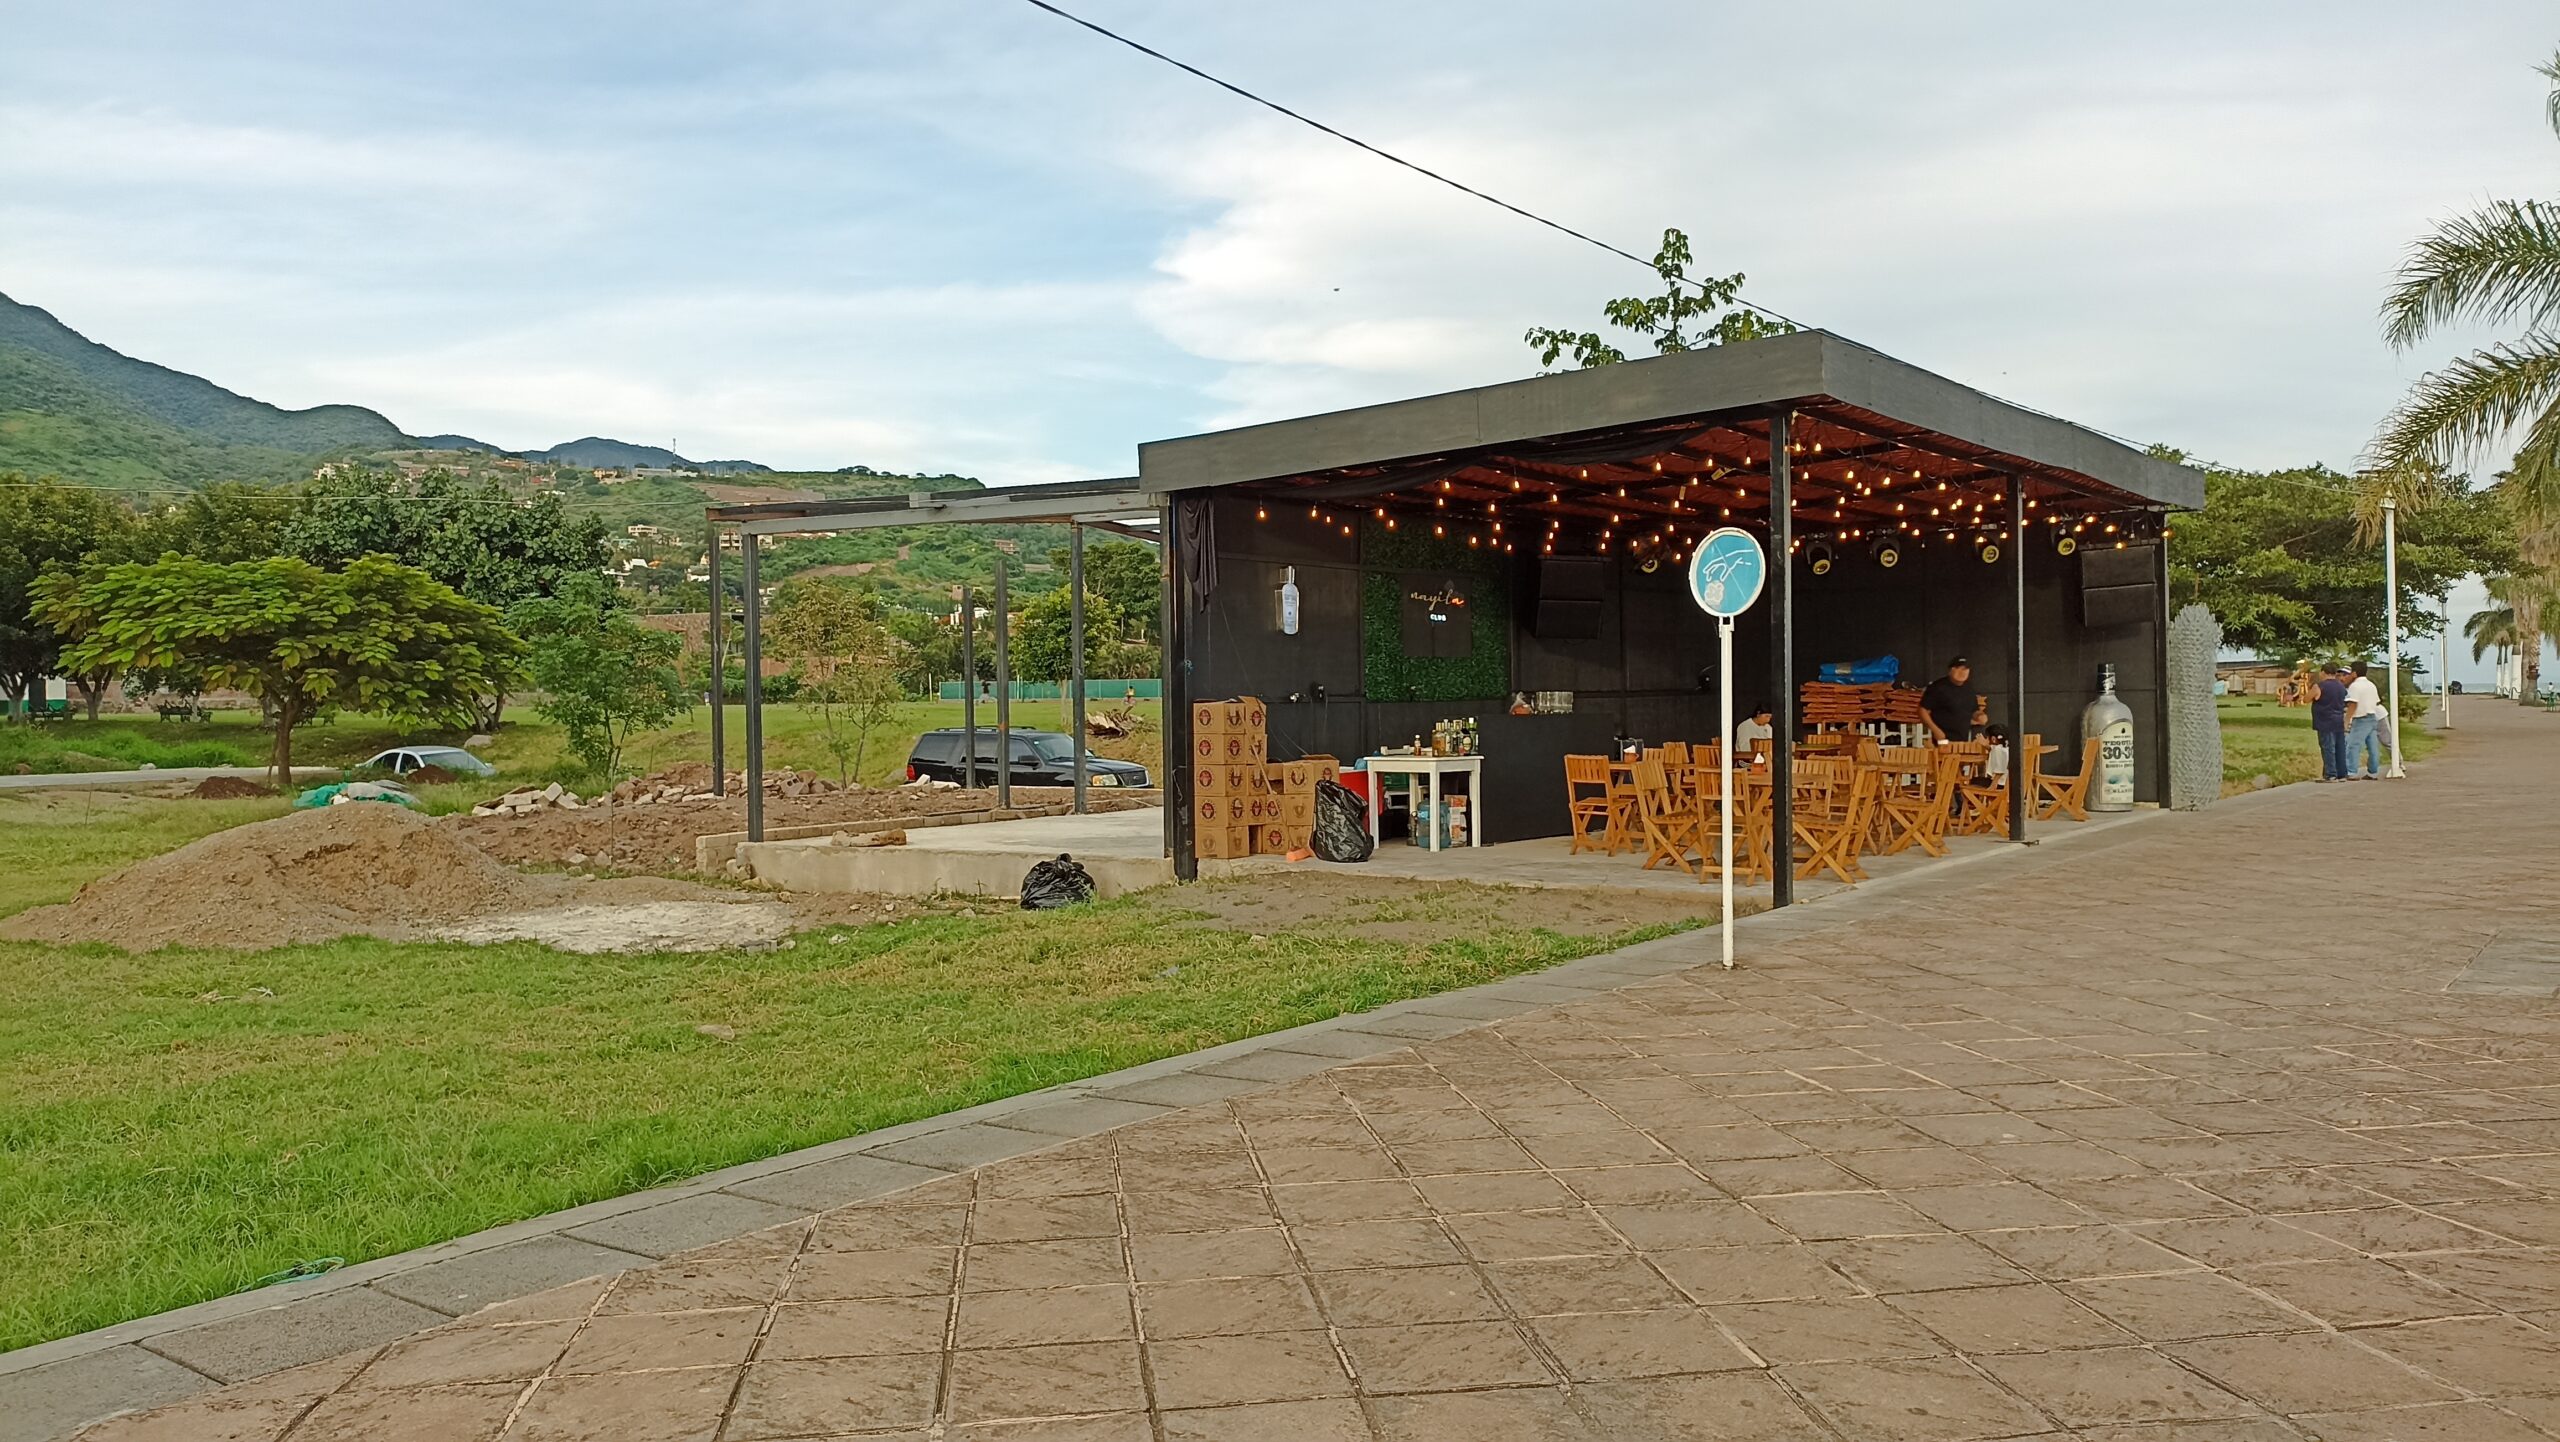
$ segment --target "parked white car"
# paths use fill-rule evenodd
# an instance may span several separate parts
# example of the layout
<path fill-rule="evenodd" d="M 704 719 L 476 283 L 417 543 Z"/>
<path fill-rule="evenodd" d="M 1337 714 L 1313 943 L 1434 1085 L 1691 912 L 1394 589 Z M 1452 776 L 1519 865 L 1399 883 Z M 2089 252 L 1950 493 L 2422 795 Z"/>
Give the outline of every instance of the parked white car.
<path fill-rule="evenodd" d="M 461 747 L 431 745 L 394 748 L 377 754 L 362 764 L 363 768 L 389 771 L 396 775 L 406 775 L 424 766 L 433 765 L 457 774 L 480 776 L 494 775 L 497 768 Z"/>

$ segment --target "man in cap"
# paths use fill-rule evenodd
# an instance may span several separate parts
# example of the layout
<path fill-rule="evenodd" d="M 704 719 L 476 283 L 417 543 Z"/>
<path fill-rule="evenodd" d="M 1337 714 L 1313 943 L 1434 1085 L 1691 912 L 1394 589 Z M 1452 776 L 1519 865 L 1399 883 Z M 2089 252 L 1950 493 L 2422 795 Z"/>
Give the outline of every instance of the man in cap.
<path fill-rule="evenodd" d="M 1969 691 L 1971 668 L 1967 657 L 1957 656 L 1950 660 L 1943 676 L 1933 681 L 1924 689 L 1921 700 L 1924 720 L 1935 743 L 1943 745 L 1973 739 L 1974 719 L 1980 698 Z"/>

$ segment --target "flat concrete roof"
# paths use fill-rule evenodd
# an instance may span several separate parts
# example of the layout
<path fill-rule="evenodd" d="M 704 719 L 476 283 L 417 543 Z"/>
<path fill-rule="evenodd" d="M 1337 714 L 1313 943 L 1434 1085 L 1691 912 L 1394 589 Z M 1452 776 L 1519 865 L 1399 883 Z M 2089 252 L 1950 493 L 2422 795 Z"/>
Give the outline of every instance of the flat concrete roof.
<path fill-rule="evenodd" d="M 1461 454 L 1689 418 L 1763 414 L 1775 408 L 1835 406 L 1908 426 L 1915 441 L 1942 440 L 1981 460 L 2056 480 L 2073 480 L 2159 506 L 2192 509 L 2204 504 L 2204 477 L 2197 472 L 2070 422 L 2013 404 L 1829 333 L 1812 331 L 1140 445 L 1140 484 L 1150 494 L 1265 480 L 1381 463 Z"/>

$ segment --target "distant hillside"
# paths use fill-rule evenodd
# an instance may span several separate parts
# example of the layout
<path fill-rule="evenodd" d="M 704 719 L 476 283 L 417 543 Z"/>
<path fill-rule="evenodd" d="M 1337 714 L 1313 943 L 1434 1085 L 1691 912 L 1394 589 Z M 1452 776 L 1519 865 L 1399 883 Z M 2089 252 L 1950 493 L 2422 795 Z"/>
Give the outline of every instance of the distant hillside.
<path fill-rule="evenodd" d="M 406 440 L 399 428 L 377 412 L 353 405 L 332 405 L 289 411 L 230 391 L 201 378 L 128 356 L 83 337 L 45 311 L 0 295 L 0 350 L 40 357 L 135 411 L 208 444 L 248 446 L 302 454 L 391 446 Z M 17 410 L 16 397 L 0 394 L 0 403 Z"/>
<path fill-rule="evenodd" d="M 668 448 L 635 444 L 591 435 L 537 452 L 517 452 L 522 458 L 597 469 L 641 466 L 696 470 L 708 473 L 763 473 L 773 468 L 745 460 L 695 462 L 684 458 Z"/>
<path fill-rule="evenodd" d="M 583 468 L 666 467 L 715 474 L 760 474 L 771 468 L 748 460 L 689 461 L 667 448 L 592 436 L 535 451 L 510 451 L 458 433 L 412 438 L 382 414 L 358 405 L 330 405 L 290 411 L 231 391 L 202 378 L 125 355 L 81 335 L 44 310 L 0 295 L 0 468 L 125 487 L 194 486 L 217 480 L 278 481 L 301 479 L 320 458 L 407 449 L 474 451 Z"/>

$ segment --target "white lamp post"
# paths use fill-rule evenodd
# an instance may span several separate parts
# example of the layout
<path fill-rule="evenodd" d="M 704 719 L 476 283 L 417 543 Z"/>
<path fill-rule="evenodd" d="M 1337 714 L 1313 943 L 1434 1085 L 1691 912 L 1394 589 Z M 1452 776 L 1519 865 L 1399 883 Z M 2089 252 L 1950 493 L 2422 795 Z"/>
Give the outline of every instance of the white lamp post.
<path fill-rule="evenodd" d="M 2400 702 L 2399 673 L 2400 660 L 2398 648 L 2399 635 L 2396 572 L 2396 498 L 2386 493 L 2382 500 L 2385 530 L 2389 697 L 2382 720 L 2389 732 L 2390 746 L 2389 776 L 2394 779 L 2404 778 L 2399 721 L 2396 709 Z"/>

